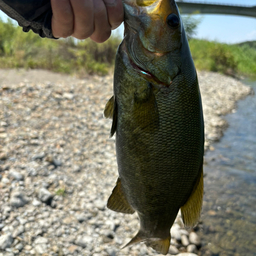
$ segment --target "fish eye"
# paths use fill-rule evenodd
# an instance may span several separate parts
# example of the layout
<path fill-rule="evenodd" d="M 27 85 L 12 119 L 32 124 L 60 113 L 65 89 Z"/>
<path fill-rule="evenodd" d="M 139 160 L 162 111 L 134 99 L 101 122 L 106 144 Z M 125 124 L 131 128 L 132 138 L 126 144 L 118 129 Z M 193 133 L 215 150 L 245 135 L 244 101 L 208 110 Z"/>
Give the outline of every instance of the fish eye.
<path fill-rule="evenodd" d="M 167 23 L 171 28 L 175 28 L 179 26 L 180 22 L 180 20 L 178 16 L 176 14 L 172 13 L 168 15 L 167 19 Z"/>

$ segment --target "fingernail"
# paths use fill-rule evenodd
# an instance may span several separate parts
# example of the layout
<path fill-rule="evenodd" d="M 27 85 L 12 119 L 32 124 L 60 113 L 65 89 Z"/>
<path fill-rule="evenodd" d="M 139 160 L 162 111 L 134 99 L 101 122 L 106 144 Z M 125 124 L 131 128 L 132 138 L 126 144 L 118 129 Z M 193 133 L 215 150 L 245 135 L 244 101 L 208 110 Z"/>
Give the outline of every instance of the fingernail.
<path fill-rule="evenodd" d="M 103 0 L 106 6 L 115 6 L 116 4 L 116 0 Z"/>

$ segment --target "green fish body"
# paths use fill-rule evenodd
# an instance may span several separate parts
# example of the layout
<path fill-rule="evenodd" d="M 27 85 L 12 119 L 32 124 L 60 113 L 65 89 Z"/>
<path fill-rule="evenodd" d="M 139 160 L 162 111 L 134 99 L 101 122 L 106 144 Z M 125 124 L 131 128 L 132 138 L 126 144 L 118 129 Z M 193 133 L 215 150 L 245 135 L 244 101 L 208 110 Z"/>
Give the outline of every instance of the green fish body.
<path fill-rule="evenodd" d="M 196 71 L 193 62 L 179 12 L 174 0 L 159 0 L 155 1 L 143 0 L 124 0 L 125 16 L 125 36 L 117 51 L 114 79 L 114 95 L 107 104 L 104 113 L 106 117 L 113 118 L 111 135 L 116 134 L 116 149 L 119 177 L 116 185 L 108 201 L 107 207 L 115 211 L 131 214 L 137 212 L 140 222 L 140 230 L 128 245 L 138 242 L 143 241 L 160 253 L 167 255 L 170 243 L 170 229 L 180 208 L 185 226 L 192 226 L 196 224 L 199 218 L 202 204 L 203 192 L 203 178 L 204 128 L 202 106 Z"/>

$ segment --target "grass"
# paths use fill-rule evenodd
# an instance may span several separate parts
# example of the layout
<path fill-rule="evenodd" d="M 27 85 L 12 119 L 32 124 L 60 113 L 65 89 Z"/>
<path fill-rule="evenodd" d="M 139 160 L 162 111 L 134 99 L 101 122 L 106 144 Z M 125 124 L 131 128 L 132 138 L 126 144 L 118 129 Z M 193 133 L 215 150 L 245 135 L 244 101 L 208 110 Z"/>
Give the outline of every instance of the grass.
<path fill-rule="evenodd" d="M 65 196 L 66 190 L 65 192 L 65 188 L 62 188 L 58 189 L 55 193 L 56 195 L 61 196 Z"/>

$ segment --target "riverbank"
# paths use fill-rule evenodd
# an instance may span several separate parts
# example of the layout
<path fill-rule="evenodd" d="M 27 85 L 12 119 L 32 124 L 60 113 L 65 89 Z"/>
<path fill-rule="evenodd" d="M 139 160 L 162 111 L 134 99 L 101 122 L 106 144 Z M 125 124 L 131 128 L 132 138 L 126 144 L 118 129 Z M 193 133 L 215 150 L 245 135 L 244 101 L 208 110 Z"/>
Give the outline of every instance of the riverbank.
<path fill-rule="evenodd" d="M 108 210 L 105 205 L 117 178 L 117 170 L 114 143 L 113 139 L 109 139 L 110 121 L 103 118 L 102 114 L 105 104 L 112 94 L 112 76 L 103 77 L 95 76 L 86 78 L 82 80 L 63 75 L 37 70 L 26 71 L 6 70 L 0 70 L 0 210 L 0 256 L 22 255 L 87 255 L 97 256 L 102 255 L 158 255 L 152 250 L 141 244 L 120 251 L 121 246 L 130 240 L 138 229 L 138 221 L 136 215 L 123 215 Z M 219 140 L 227 124 L 221 117 L 227 113 L 235 111 L 236 101 L 251 93 L 251 89 L 237 80 L 216 73 L 200 72 L 199 77 L 203 103 L 206 132 L 206 149 L 211 149 L 212 142 Z M 191 232 L 181 228 L 179 217 L 172 230 L 172 244 L 169 255 L 184 255 L 188 251 L 197 254 L 201 244 L 196 229 Z"/>

